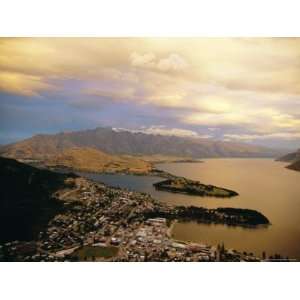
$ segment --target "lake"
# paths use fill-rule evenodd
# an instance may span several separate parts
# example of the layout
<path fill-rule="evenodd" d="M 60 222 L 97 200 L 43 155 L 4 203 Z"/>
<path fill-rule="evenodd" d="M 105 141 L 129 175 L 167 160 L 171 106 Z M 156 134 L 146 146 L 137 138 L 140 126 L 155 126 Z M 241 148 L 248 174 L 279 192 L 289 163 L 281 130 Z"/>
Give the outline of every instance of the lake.
<path fill-rule="evenodd" d="M 167 192 L 157 191 L 153 188 L 152 183 L 162 180 L 158 177 L 119 175 L 84 174 L 90 178 L 111 185 L 149 193 L 155 198 L 166 203 L 176 205 L 192 205 L 212 208 L 221 207 L 234 207 L 254 209 L 260 211 L 269 219 L 272 224 L 266 228 L 249 229 L 237 227 L 231 227 L 224 225 L 215 225 L 197 224 L 196 222 L 176 223 L 173 230 L 173 237 L 179 240 L 201 242 L 212 245 L 224 242 L 226 247 L 254 253 L 260 257 L 264 250 L 268 255 L 279 254 L 300 260 L 300 172 L 293 171 L 285 168 L 286 163 L 275 161 L 271 159 L 208 159 L 201 163 L 174 163 L 158 164 L 156 167 L 172 174 L 230 189 L 237 191 L 239 196 L 231 198 L 221 198 L 203 197 L 175 194 Z"/>

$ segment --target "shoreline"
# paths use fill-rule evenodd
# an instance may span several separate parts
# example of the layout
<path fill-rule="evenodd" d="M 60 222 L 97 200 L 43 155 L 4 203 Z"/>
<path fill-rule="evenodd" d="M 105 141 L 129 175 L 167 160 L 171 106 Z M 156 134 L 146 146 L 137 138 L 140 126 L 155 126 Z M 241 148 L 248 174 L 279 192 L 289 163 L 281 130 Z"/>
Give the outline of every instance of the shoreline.
<path fill-rule="evenodd" d="M 56 216 L 50 221 L 46 230 L 40 233 L 37 240 L 27 241 L 13 241 L 1 245 L 2 259 L 4 254 L 4 261 L 75 261 L 79 260 L 98 261 L 261 261 L 257 257 L 237 252 L 233 253 L 226 249 L 219 250 L 215 247 L 196 243 L 180 242 L 172 238 L 172 231 L 175 221 L 182 217 L 180 213 L 184 213 L 190 209 L 177 208 L 177 213 L 174 213 L 174 206 L 164 205 L 147 194 L 136 192 L 131 192 L 124 189 L 112 188 L 77 176 L 74 180 L 75 185 L 67 191 L 57 195 L 65 205 L 65 210 Z M 108 251 L 113 247 L 118 248 L 117 254 L 106 257 L 95 257 L 83 252 L 88 251 L 103 253 Z M 212 210 L 203 210 L 210 215 Z M 79 251 L 81 256 L 77 257 Z"/>
<path fill-rule="evenodd" d="M 184 207 L 164 204 L 147 194 L 109 186 L 77 176 L 74 180 L 74 187 L 62 190 L 56 196 L 65 204 L 65 210 L 51 220 L 45 232 L 41 232 L 38 241 L 5 243 L 3 250 L 7 257 L 21 261 L 63 261 L 77 259 L 70 257 L 68 249 L 81 249 L 80 253 L 85 250 L 80 247 L 89 246 L 88 250 L 93 247 L 100 247 L 102 252 L 108 251 L 107 247 L 116 246 L 120 249 L 118 256 L 109 258 L 109 261 L 232 261 L 260 261 L 257 257 L 223 249 L 222 258 L 216 258 L 216 247 L 187 242 L 179 242 L 172 238 L 172 231 L 176 222 L 193 221 L 204 223 L 213 223 L 231 226 L 251 227 L 255 229 L 257 225 L 269 223 L 267 219 L 256 211 L 243 209 L 227 208 L 209 209 L 197 207 Z M 37 248 L 37 256 L 22 256 L 22 251 L 28 251 L 33 248 Z"/>
<path fill-rule="evenodd" d="M 186 216 L 184 219 L 190 221 L 195 221 L 206 224 L 208 223 L 223 224 L 227 226 L 238 226 L 251 228 L 255 228 L 259 226 L 267 226 L 271 225 L 270 221 L 262 214 L 258 211 L 246 209 L 238 208 L 232 208 L 228 207 L 224 208 L 223 207 L 219 207 L 215 209 L 206 209 L 211 212 L 219 210 L 233 210 L 239 211 L 240 215 L 239 217 L 242 218 L 244 212 L 251 211 L 254 215 L 258 214 L 259 218 L 261 218 L 262 223 L 256 223 L 258 222 L 251 223 L 243 222 L 236 220 L 229 220 L 226 222 L 213 221 L 208 218 L 200 220 L 196 220 L 191 217 Z M 141 176 L 150 176 L 162 178 L 167 178 L 167 180 L 175 180 L 180 179 L 189 180 L 184 177 L 180 177 L 156 168 L 154 168 L 149 172 L 141 174 L 137 174 L 130 172 L 89 172 L 77 171 L 80 173 L 94 174 L 105 175 L 120 175 Z M 200 195 L 182 192 L 183 191 L 171 191 L 167 189 L 161 189 L 170 193 L 177 193 L 184 194 L 192 196 L 200 196 Z M 225 197 L 230 198 L 239 194 L 235 192 L 224 188 L 220 188 L 220 189 L 234 193 L 231 195 Z M 66 168 L 62 171 L 67 171 L 71 174 L 74 174 L 71 172 L 76 172 L 74 169 Z M 224 196 L 208 195 L 201 195 L 204 196 L 217 197 L 221 198 L 225 198 Z M 164 180 L 158 182 L 153 184 L 154 187 L 164 182 Z M 117 188 L 123 190 L 125 189 L 123 188 L 112 186 L 111 185 L 111 188 Z M 192 207 L 186 207 L 192 210 L 198 207 L 190 206 Z M 77 176 L 85 176 L 83 175 L 74 173 Z M 206 187 L 212 185 L 202 185 Z M 173 209 L 178 206 L 173 206 L 172 210 Z M 204 209 L 203 207 L 199 207 L 200 209 Z M 132 191 L 133 193 L 138 192 L 136 191 Z M 151 196 L 147 192 L 147 195 Z M 171 215 L 170 211 L 168 215 Z"/>
<path fill-rule="evenodd" d="M 172 240 L 172 231 L 176 222 L 186 221 L 191 222 L 197 222 L 197 217 L 192 217 L 188 215 L 189 213 L 187 208 L 182 214 L 188 213 L 183 217 L 185 218 L 179 217 L 178 219 L 178 215 L 174 214 L 174 210 L 175 206 L 170 206 L 169 209 L 171 210 L 166 213 L 171 215 L 171 217 L 164 216 L 170 221 L 170 226 L 167 231 L 167 236 Z M 222 224 L 226 226 L 238 226 L 251 228 L 255 228 L 262 225 L 255 225 L 243 223 L 235 222 L 231 222 L 223 221 L 219 221 L 215 222 L 215 220 L 209 220 L 208 223 L 204 216 L 204 219 L 198 219 L 199 222 L 205 224 L 209 223 Z M 144 174 L 138 174 L 143 176 L 154 176 L 163 178 L 161 174 L 168 177 L 177 178 L 177 176 L 171 174 L 154 168 L 153 172 Z M 132 191 L 132 192 L 128 191 L 125 189 L 109 187 L 105 185 L 105 189 L 120 190 L 120 192 L 127 192 L 138 197 L 139 192 Z M 110 173 L 104 172 L 106 173 L 100 172 L 102 173 L 96 172 L 90 172 L 88 173 L 101 174 L 109 174 L 114 175 L 118 174 L 127 175 L 137 175 L 137 174 L 127 173 L 129 172 L 123 173 Z M 71 169 L 66 169 L 62 171 L 69 173 L 75 172 Z M 159 218 L 162 216 L 157 215 L 156 216 L 154 212 L 153 218 Z M 150 217 L 152 216 L 146 215 L 145 220 Z M 152 197 L 146 194 L 145 196 L 150 198 Z M 210 215 L 212 212 L 212 210 L 208 210 Z M 238 213 L 242 216 L 242 210 Z M 270 221 L 266 224 L 270 225 Z M 226 209 L 230 209 L 232 208 L 224 208 Z M 94 183 L 97 185 L 99 183 Z M 87 191 L 83 193 L 88 193 Z M 192 212 L 194 208 L 190 211 Z M 60 250 L 67 249 L 64 248 Z M 59 170 L 54 170 L 57 171 Z M 156 201 L 158 200 L 153 200 Z M 185 241 L 180 241 L 183 242 Z"/>

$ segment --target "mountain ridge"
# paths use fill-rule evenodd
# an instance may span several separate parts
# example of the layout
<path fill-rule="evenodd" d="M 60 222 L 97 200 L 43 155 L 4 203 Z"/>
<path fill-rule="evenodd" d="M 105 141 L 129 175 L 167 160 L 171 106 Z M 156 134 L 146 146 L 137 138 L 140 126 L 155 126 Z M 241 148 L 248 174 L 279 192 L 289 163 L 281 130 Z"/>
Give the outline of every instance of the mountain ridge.
<path fill-rule="evenodd" d="M 201 158 L 218 157 L 273 157 L 281 155 L 282 151 L 241 143 L 222 141 L 207 139 L 172 136 L 148 134 L 139 132 L 121 131 L 115 131 L 111 128 L 105 128 L 100 127 L 81 131 L 66 132 L 62 132 L 55 134 L 39 134 L 27 139 L 11 144 L 0 147 L 0 155 L 13 158 L 42 159 L 48 158 L 57 155 L 70 148 L 80 148 L 84 147 L 97 149 L 106 153 L 116 155 L 155 155 L 159 154 L 173 156 Z"/>

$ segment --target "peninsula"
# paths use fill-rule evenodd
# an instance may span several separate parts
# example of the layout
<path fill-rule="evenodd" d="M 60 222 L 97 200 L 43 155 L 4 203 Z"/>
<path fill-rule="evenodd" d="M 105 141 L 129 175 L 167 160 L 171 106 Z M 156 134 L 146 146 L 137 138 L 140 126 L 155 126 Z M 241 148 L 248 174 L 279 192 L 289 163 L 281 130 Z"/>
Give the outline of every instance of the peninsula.
<path fill-rule="evenodd" d="M 153 186 L 158 190 L 166 191 L 175 193 L 179 193 L 192 195 L 203 196 L 219 197 L 221 198 L 237 196 L 238 194 L 237 192 L 227 189 L 211 185 L 206 185 L 194 180 L 187 179 L 183 177 L 175 177 L 153 184 Z"/>

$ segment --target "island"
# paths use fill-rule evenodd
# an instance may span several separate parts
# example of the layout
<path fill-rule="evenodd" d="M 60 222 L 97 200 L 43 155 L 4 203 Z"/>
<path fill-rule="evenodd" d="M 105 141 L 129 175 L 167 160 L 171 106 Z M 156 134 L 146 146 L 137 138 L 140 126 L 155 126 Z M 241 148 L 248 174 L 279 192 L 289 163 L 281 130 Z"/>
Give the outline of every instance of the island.
<path fill-rule="evenodd" d="M 198 181 L 187 179 L 183 177 L 173 177 L 160 182 L 154 183 L 153 186 L 158 190 L 166 191 L 176 193 L 188 194 L 190 195 L 205 196 L 218 197 L 223 198 L 237 196 L 238 194 L 237 192 L 227 189 L 219 187 L 212 185 L 207 185 L 203 184 Z"/>

